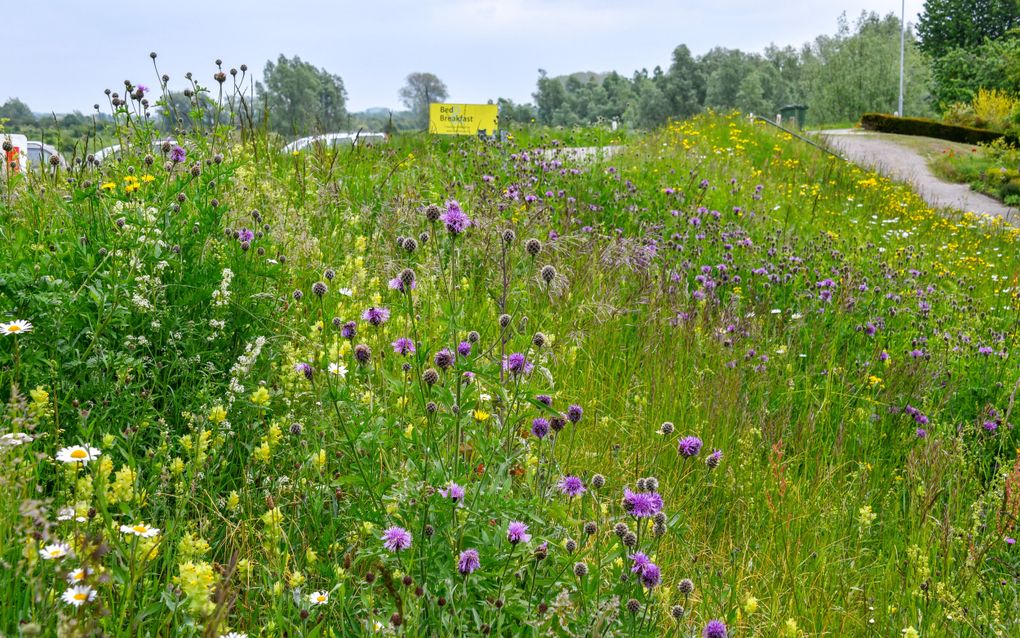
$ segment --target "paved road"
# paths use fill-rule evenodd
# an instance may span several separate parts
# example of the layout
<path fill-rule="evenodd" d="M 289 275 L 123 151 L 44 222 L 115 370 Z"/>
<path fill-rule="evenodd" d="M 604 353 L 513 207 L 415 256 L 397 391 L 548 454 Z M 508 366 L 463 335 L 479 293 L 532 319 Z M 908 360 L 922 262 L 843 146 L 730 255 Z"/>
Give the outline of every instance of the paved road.
<path fill-rule="evenodd" d="M 966 185 L 946 182 L 936 177 L 928 167 L 926 159 L 916 150 L 875 134 L 849 129 L 818 131 L 831 146 L 853 162 L 873 169 L 890 178 L 908 183 L 933 207 L 947 207 L 963 211 L 1000 216 L 1012 222 L 1020 221 L 1020 211 L 1009 207 L 994 199 L 972 190 Z"/>

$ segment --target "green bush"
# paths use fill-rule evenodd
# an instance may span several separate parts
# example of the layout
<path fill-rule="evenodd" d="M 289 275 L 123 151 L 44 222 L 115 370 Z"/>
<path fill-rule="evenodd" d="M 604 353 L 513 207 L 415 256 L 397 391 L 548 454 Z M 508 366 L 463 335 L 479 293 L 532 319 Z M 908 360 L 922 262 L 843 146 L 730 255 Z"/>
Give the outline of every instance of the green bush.
<path fill-rule="evenodd" d="M 934 120 L 919 118 L 904 118 L 878 113 L 865 113 L 861 119 L 861 124 L 864 129 L 881 132 L 930 137 L 968 144 L 990 143 L 1000 139 L 1005 139 L 1008 143 L 1016 145 L 1017 141 L 1016 135 L 999 133 L 987 130 L 963 126 L 948 124 Z"/>

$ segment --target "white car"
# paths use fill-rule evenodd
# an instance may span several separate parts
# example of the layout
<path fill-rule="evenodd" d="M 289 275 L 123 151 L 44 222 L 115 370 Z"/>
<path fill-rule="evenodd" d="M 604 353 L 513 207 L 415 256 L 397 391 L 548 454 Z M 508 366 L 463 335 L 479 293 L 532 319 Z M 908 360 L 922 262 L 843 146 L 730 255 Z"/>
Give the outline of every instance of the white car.
<path fill-rule="evenodd" d="M 27 150 L 28 160 L 30 167 L 44 170 L 51 166 L 58 166 L 65 169 L 69 166 L 66 161 L 54 147 L 40 141 L 29 140 L 27 143 Z M 56 164 L 52 164 L 55 160 Z"/>
<path fill-rule="evenodd" d="M 382 133 L 360 132 L 349 133 L 342 132 L 317 135 L 301 138 L 290 143 L 283 147 L 283 152 L 288 153 L 298 152 L 309 147 L 320 146 L 334 148 L 338 146 L 357 145 L 368 143 L 382 143 L 386 141 L 386 135 Z"/>
<path fill-rule="evenodd" d="M 116 144 L 104 148 L 94 154 L 94 158 L 97 164 L 101 163 L 105 160 L 112 158 L 116 159 L 120 158 L 122 151 L 121 144 Z M 151 143 L 152 151 L 158 154 L 162 153 L 162 147 L 164 143 L 168 143 L 172 146 L 177 145 L 176 139 L 168 138 L 164 140 L 156 140 Z"/>

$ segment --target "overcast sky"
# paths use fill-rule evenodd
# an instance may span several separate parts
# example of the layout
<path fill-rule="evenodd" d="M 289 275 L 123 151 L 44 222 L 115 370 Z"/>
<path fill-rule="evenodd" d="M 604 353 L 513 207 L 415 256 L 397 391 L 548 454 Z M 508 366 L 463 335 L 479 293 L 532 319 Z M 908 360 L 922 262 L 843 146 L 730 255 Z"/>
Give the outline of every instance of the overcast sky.
<path fill-rule="evenodd" d="M 294 0 L 175 0 L 166 3 L 113 0 L 0 0 L 0 42 L 5 55 L 0 64 L 0 101 L 18 96 L 37 112 L 89 111 L 96 102 L 105 102 L 103 88 L 122 89 L 124 79 L 152 86 L 158 84 L 148 54 L 156 50 L 161 73 L 170 74 L 172 87 L 183 88 L 183 73 L 191 71 L 209 86 L 215 60 L 222 57 L 225 69 L 245 63 L 259 80 L 266 60 L 292 54 L 342 77 L 349 95 L 348 109 L 356 111 L 375 106 L 400 108 L 397 92 L 410 71 L 434 72 L 448 85 L 451 102 L 482 102 L 504 96 L 519 102 L 531 101 L 539 67 L 554 75 L 578 71 L 617 71 L 628 75 L 641 68 L 667 67 L 673 47 L 684 42 L 698 55 L 717 45 L 758 52 L 771 43 L 798 46 L 818 35 L 835 33 L 839 14 L 845 11 L 852 20 L 863 10 L 900 14 L 900 0 L 449 0 L 377 0 L 369 2 Z M 916 22 L 924 0 L 906 0 L 907 22 Z"/>

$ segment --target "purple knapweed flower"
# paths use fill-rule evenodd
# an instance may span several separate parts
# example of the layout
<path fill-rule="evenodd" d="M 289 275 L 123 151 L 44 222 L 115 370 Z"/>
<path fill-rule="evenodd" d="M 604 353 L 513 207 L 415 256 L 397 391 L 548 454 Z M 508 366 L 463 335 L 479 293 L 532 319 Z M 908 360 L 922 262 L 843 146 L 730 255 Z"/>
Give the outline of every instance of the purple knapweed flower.
<path fill-rule="evenodd" d="M 388 321 L 390 314 L 389 309 L 384 307 L 370 307 L 363 312 L 362 319 L 374 326 L 379 326 Z"/>
<path fill-rule="evenodd" d="M 392 346 L 395 353 L 405 356 L 409 354 L 413 354 L 416 350 L 414 343 L 410 338 L 402 337 L 392 342 Z"/>
<path fill-rule="evenodd" d="M 583 494 L 586 490 L 581 479 L 572 475 L 565 475 L 559 482 L 558 486 L 562 494 L 563 494 L 569 497 L 574 497 Z"/>
<path fill-rule="evenodd" d="M 471 221 L 468 216 L 464 213 L 460 207 L 459 202 L 451 199 L 447 203 L 447 211 L 441 215 L 439 219 L 443 222 L 450 234 L 455 236 L 461 234 L 471 225 Z"/>
<path fill-rule="evenodd" d="M 706 465 L 710 470 L 716 468 L 721 462 L 723 454 L 721 450 L 716 449 L 707 457 L 705 461 Z"/>
<path fill-rule="evenodd" d="M 348 321 L 343 324 L 340 330 L 342 337 L 346 339 L 352 339 L 356 336 L 357 332 L 357 326 L 356 322 L 352 321 Z"/>
<path fill-rule="evenodd" d="M 542 439 L 549 433 L 550 425 L 548 420 L 542 417 L 538 417 L 533 420 L 531 431 L 533 435 L 539 439 Z"/>
<path fill-rule="evenodd" d="M 237 237 L 238 241 L 243 242 L 249 242 L 253 241 L 254 237 L 254 232 L 250 229 L 244 227 L 239 230 Z"/>
<path fill-rule="evenodd" d="M 526 543 L 531 540 L 531 536 L 528 532 L 528 525 L 519 521 L 512 521 L 508 524 L 507 531 L 507 538 L 510 543 L 515 545 L 522 542 Z"/>
<path fill-rule="evenodd" d="M 650 559 L 644 552 L 636 552 L 628 557 L 634 562 L 630 572 L 641 575 L 646 567 L 652 564 Z"/>
<path fill-rule="evenodd" d="M 394 526 L 386 529 L 383 533 L 382 539 L 384 542 L 383 544 L 386 549 L 393 552 L 400 552 L 410 547 L 412 542 L 412 535 L 404 528 Z"/>
<path fill-rule="evenodd" d="M 915 432 L 916 436 L 921 439 L 923 439 L 927 437 L 927 432 L 925 429 L 921 428 L 917 428 Z"/>
<path fill-rule="evenodd" d="M 680 440 L 678 447 L 678 453 L 686 459 L 697 455 L 702 447 L 703 444 L 701 439 L 695 436 L 687 436 Z"/>
<path fill-rule="evenodd" d="M 702 638 L 727 638 L 727 628 L 723 621 L 715 619 L 709 621 L 705 626 L 702 633 Z"/>
<path fill-rule="evenodd" d="M 186 160 L 187 154 L 184 148 L 178 145 L 174 145 L 170 152 L 170 160 L 174 163 L 181 163 Z"/>
<path fill-rule="evenodd" d="M 465 491 L 463 487 L 456 483 L 451 481 L 446 488 L 440 488 L 438 491 L 441 496 L 450 500 L 456 503 L 461 501 L 465 495 Z"/>
<path fill-rule="evenodd" d="M 655 492 L 633 492 L 627 488 L 624 489 L 623 505 L 624 509 L 631 515 L 637 518 L 646 518 L 651 517 L 658 513 L 662 510 L 663 504 L 661 495 Z"/>
<path fill-rule="evenodd" d="M 412 279 L 409 286 L 405 284 L 402 278 L 398 276 L 389 281 L 388 286 L 391 289 L 405 294 L 407 291 L 416 289 L 416 280 Z"/>
<path fill-rule="evenodd" d="M 467 341 L 463 341 L 458 344 L 457 349 L 457 353 L 462 357 L 467 357 L 471 354 L 472 348 L 472 344 Z"/>
<path fill-rule="evenodd" d="M 552 396 L 542 394 L 535 397 L 538 402 L 546 406 L 551 407 L 552 403 Z"/>
<path fill-rule="evenodd" d="M 993 348 L 986 346 L 982 346 L 978 348 L 978 353 L 981 355 L 988 356 L 993 354 Z"/>
<path fill-rule="evenodd" d="M 452 366 L 455 360 L 455 355 L 449 348 L 443 348 L 434 355 L 434 362 L 436 366 L 442 370 L 445 370 Z"/>
<path fill-rule="evenodd" d="M 661 583 L 661 572 L 659 567 L 653 563 L 649 563 L 641 572 L 640 577 L 642 583 L 646 588 L 651 589 L 657 586 Z"/>
<path fill-rule="evenodd" d="M 306 379 L 310 381 L 312 380 L 314 371 L 311 365 L 305 362 L 300 362 L 294 365 L 295 371 L 299 373 L 304 375 Z"/>
<path fill-rule="evenodd" d="M 503 358 L 502 364 L 503 370 L 517 376 L 522 374 L 527 375 L 531 373 L 534 367 L 526 358 L 524 354 L 520 353 L 513 353 Z"/>
<path fill-rule="evenodd" d="M 583 415 L 583 408 L 579 405 L 573 404 L 568 407 L 566 417 L 567 415 L 567 420 L 574 424 L 578 423 L 581 419 Z"/>
<path fill-rule="evenodd" d="M 460 573 L 465 576 L 470 574 L 480 567 L 480 559 L 478 551 L 475 549 L 466 549 L 460 553 L 457 564 L 457 568 Z"/>

